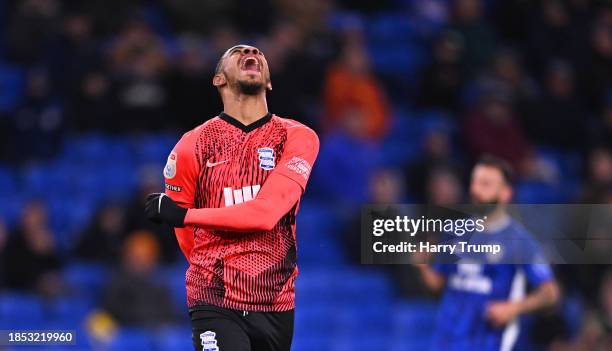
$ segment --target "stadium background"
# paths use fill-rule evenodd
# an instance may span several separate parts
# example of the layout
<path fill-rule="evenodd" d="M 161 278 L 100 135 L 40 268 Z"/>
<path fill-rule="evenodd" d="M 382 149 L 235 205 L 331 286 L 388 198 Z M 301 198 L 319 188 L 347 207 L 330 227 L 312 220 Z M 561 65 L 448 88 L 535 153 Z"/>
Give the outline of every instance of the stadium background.
<path fill-rule="evenodd" d="M 446 0 L 312 1 L 93 0 L 80 2 L 53 0 L 0 1 L 0 303 L 0 329 L 77 329 L 78 349 L 123 350 L 190 350 L 190 330 L 184 306 L 184 260 L 169 229 L 148 224 L 142 216 L 143 194 L 162 189 L 162 166 L 179 135 L 221 111 L 220 99 L 209 81 L 221 51 L 239 42 L 260 46 L 270 61 L 274 90 L 268 94 L 270 111 L 305 123 L 319 131 L 321 151 L 298 217 L 299 266 L 294 350 L 426 350 L 436 313 L 436 299 L 426 293 L 412 267 L 371 267 L 358 265 L 360 204 L 369 202 L 452 203 L 467 201 L 466 188 L 470 166 L 478 154 L 491 153 L 508 159 L 518 170 L 517 203 L 612 203 L 612 8 L 609 1 Z M 527 318 L 519 350 L 611 350 L 612 302 L 612 272 L 607 266 L 555 266 L 565 296 L 557 310 Z"/>

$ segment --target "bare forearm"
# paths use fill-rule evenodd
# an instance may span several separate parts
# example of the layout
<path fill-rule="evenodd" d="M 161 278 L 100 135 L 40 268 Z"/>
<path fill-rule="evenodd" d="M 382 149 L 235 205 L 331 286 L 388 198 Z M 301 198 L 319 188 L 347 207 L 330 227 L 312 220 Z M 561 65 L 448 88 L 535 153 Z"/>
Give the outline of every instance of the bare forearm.
<path fill-rule="evenodd" d="M 525 297 L 523 300 L 516 302 L 519 314 L 525 314 L 549 307 L 553 306 L 558 302 L 560 295 L 559 287 L 555 281 L 551 281 L 543 284 L 534 291 Z"/>
<path fill-rule="evenodd" d="M 432 268 L 425 264 L 418 264 L 416 265 L 419 270 L 421 274 L 422 279 L 425 284 L 430 291 L 436 294 L 440 292 L 444 286 L 445 280 L 443 276 L 432 269 Z"/>

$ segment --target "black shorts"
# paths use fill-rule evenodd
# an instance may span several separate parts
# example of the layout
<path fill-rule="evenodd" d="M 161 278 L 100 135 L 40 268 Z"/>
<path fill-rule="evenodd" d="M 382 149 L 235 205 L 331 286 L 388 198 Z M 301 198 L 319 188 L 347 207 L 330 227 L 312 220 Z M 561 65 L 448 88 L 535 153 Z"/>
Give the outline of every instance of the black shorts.
<path fill-rule="evenodd" d="M 214 306 L 199 306 L 190 310 L 193 343 L 196 351 L 290 351 L 293 336 L 294 316 L 294 310 L 283 312 L 249 312 L 225 309 Z"/>

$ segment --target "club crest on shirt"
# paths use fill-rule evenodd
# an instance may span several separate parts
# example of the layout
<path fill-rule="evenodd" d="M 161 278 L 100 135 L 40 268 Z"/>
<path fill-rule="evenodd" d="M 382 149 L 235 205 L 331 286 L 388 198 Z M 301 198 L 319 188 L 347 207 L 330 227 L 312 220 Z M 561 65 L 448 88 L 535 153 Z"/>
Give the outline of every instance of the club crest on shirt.
<path fill-rule="evenodd" d="M 274 151 L 272 148 L 268 147 L 264 147 L 262 148 L 258 148 L 258 151 L 259 167 L 263 169 L 268 170 L 274 169 L 275 165 L 275 160 Z"/>
<path fill-rule="evenodd" d="M 217 345 L 216 334 L 216 333 L 211 331 L 207 331 L 205 332 L 200 334 L 201 344 L 203 347 L 203 351 L 219 351 L 219 349 Z"/>
<path fill-rule="evenodd" d="M 167 160 L 167 162 L 164 168 L 164 174 L 165 178 L 170 179 L 174 178 L 176 174 L 176 167 L 177 167 L 176 163 L 177 159 L 177 155 L 175 152 L 171 152 Z"/>

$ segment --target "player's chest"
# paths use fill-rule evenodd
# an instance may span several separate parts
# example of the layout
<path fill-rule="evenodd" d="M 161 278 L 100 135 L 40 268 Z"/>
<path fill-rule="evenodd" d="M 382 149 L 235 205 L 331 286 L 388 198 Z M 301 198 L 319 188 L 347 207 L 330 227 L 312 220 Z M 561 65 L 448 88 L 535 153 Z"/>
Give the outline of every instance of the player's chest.
<path fill-rule="evenodd" d="M 200 178 L 204 191 L 214 192 L 240 189 L 247 187 L 257 190 L 263 183 L 267 177 L 275 168 L 282 154 L 286 138 L 282 133 L 276 133 L 272 130 L 255 133 L 228 133 L 220 135 L 207 143 L 206 148 L 202 150 L 200 160 Z"/>

